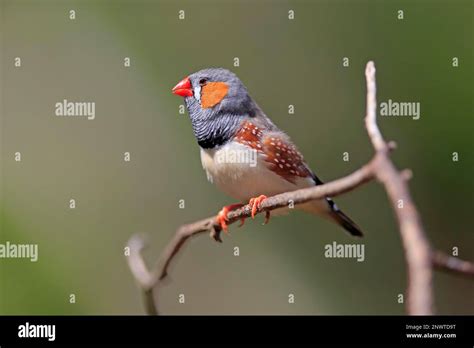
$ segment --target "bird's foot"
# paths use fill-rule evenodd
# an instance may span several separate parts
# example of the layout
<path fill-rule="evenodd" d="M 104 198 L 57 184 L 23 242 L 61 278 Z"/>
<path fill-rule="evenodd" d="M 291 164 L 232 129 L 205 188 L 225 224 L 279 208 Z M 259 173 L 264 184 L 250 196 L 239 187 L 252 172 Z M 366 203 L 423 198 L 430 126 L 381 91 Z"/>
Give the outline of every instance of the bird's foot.
<path fill-rule="evenodd" d="M 227 223 L 228 221 L 227 214 L 231 211 L 235 209 L 241 208 L 244 204 L 236 203 L 238 204 L 234 204 L 226 206 L 225 206 L 221 209 L 217 215 L 216 220 L 219 225 L 224 232 L 228 233 L 228 227 Z M 242 218 L 239 227 L 241 227 L 244 223 L 246 218 Z"/>
<path fill-rule="evenodd" d="M 251 217 L 254 218 L 257 212 L 260 208 L 263 201 L 268 198 L 268 197 L 264 195 L 260 195 L 260 196 L 253 198 L 250 199 L 249 204 L 251 207 Z M 270 212 L 267 211 L 266 213 L 265 220 L 264 224 L 267 224 L 270 218 Z"/>

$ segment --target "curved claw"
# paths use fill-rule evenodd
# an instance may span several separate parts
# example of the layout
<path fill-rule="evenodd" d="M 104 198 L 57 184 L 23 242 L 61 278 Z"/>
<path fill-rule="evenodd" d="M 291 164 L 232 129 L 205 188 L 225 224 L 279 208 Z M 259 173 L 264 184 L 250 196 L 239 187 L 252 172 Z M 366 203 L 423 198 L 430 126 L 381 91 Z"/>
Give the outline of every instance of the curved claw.
<path fill-rule="evenodd" d="M 217 224 L 219 224 L 222 230 L 226 233 L 228 233 L 228 227 L 227 223 L 228 221 L 227 214 L 231 211 L 235 209 L 239 208 L 243 206 L 243 204 L 237 203 L 239 204 L 234 204 L 226 206 L 223 207 L 218 213 L 216 219 Z M 241 218 L 241 224 L 238 226 L 240 227 L 244 224 L 245 218 L 243 218 L 242 220 Z"/>
<path fill-rule="evenodd" d="M 261 203 L 266 199 L 267 199 L 267 196 L 263 195 L 260 195 L 260 196 L 253 198 L 250 199 L 249 204 L 252 207 L 251 214 L 252 219 L 254 219 L 257 212 L 260 207 Z"/>
<path fill-rule="evenodd" d="M 217 215 L 216 220 L 217 224 L 219 224 L 221 228 L 224 232 L 228 233 L 227 216 L 228 211 L 225 210 L 225 206 Z"/>

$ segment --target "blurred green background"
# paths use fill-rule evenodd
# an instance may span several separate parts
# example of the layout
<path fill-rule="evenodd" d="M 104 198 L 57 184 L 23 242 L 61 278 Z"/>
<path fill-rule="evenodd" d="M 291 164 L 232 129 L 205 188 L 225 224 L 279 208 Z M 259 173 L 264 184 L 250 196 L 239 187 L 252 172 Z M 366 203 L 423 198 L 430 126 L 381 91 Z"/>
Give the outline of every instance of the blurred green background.
<path fill-rule="evenodd" d="M 292 137 L 317 175 L 326 181 L 346 175 L 366 162 L 373 154 L 362 122 L 365 112 L 365 64 L 369 59 L 376 62 L 379 102 L 387 100 L 421 102 L 421 118 L 378 118 L 383 134 L 399 144 L 393 157 L 400 168 L 412 168 L 414 175 L 410 185 L 432 245 L 449 253 L 456 246 L 462 258 L 474 260 L 473 215 L 473 2 L 433 1 L 1 1 L 1 173 L 0 242 L 39 244 L 39 261 L 0 259 L 0 314 L 142 314 L 142 299 L 125 262 L 124 247 L 129 237 L 136 232 L 150 236 L 146 258 L 152 263 L 180 224 L 213 215 L 225 204 L 234 203 L 206 180 L 188 116 L 177 111 L 182 99 L 172 95 L 170 89 L 183 77 L 204 67 L 224 67 L 234 70 L 266 113 Z M 397 295 L 405 291 L 406 273 L 397 226 L 383 188 L 374 183 L 335 200 L 367 232 L 364 240 L 353 239 L 336 226 L 299 211 L 261 226 L 262 216 L 239 229 L 235 225 L 220 245 L 201 235 L 192 240 L 173 268 L 170 283 L 161 290 L 161 310 L 168 314 L 403 314 L 405 305 L 397 303 Z M 444 314 L 474 314 L 474 281 L 436 272 L 434 280 L 437 312 Z M 56 117 L 54 104 L 63 100 L 96 102 L 96 119 Z M 325 243 L 365 243 L 365 262 L 324 258 Z M 22 68 L 14 68 L 14 57 L 21 57 Z M 131 163 L 122 161 L 125 151 L 131 152 Z M 77 200 L 77 209 L 68 209 L 71 197 Z M 131 57 L 131 68 L 123 67 L 124 57 Z M 13 161 L 17 150 L 22 153 L 22 162 Z M 186 304 L 177 303 L 181 292 L 186 295 Z M 452 57 L 459 57 L 459 67 L 452 68 Z M 295 105 L 295 115 L 288 115 L 288 104 Z M 342 67 L 343 56 L 350 59 L 350 67 Z M 69 10 L 76 10 L 76 20 L 69 20 Z M 288 20 L 288 10 L 295 10 L 295 20 Z M 459 162 L 452 162 L 452 152 L 459 152 Z M 69 294 L 76 294 L 76 304 L 69 304 Z M 295 304 L 288 304 L 289 293 L 295 294 Z M 404 20 L 396 19 L 399 9 L 404 10 Z M 233 256 L 233 247 L 240 247 L 240 257 Z M 185 20 L 178 20 L 179 10 L 185 10 Z M 240 59 L 240 67 L 233 67 L 234 56 Z M 185 199 L 185 209 L 178 209 L 180 200 Z M 351 161 L 342 161 L 347 150 Z"/>

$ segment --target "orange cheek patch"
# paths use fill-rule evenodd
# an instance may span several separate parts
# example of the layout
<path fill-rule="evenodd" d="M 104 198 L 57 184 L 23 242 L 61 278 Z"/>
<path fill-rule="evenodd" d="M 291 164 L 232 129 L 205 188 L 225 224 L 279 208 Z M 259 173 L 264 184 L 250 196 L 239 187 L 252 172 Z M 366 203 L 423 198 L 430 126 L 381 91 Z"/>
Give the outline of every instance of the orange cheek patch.
<path fill-rule="evenodd" d="M 222 82 L 209 82 L 204 86 L 202 87 L 201 94 L 201 104 L 202 108 L 210 108 L 221 102 L 223 98 L 227 95 L 229 87 L 226 83 Z"/>

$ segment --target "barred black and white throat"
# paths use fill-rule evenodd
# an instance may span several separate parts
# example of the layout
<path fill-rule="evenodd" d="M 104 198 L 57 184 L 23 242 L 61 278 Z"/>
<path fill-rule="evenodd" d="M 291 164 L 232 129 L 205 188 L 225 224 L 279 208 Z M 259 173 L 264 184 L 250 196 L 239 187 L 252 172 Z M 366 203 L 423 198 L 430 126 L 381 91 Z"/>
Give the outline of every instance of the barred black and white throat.
<path fill-rule="evenodd" d="M 245 86 L 235 74 L 228 70 L 221 68 L 204 69 L 192 74 L 188 77 L 190 82 L 193 95 L 185 97 L 185 101 L 194 133 L 199 145 L 205 149 L 210 149 L 224 144 L 232 138 L 238 130 L 244 120 L 254 118 L 259 114 L 267 125 L 273 129 L 273 124 L 263 113 L 256 103 L 250 96 Z"/>

